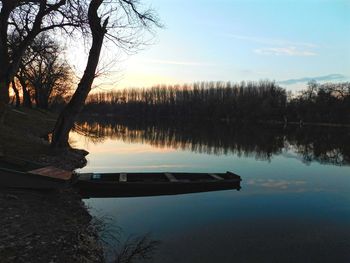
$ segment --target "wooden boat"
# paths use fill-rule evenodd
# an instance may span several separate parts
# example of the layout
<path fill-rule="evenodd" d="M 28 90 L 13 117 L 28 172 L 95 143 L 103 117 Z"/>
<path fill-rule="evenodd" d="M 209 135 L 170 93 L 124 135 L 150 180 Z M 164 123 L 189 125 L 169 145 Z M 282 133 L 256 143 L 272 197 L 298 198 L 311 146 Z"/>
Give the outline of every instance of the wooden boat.
<path fill-rule="evenodd" d="M 80 174 L 76 185 L 80 193 L 83 198 L 98 197 L 124 197 L 145 196 L 170 195 L 221 190 L 235 189 L 240 190 L 241 177 L 231 172 L 217 173 L 213 174 L 207 173 L 106 173 L 102 174 L 92 173 L 84 173 Z"/>
<path fill-rule="evenodd" d="M 2 158 L 0 160 L 0 187 L 5 188 L 41 189 L 49 189 L 64 188 L 70 186 L 76 179 L 76 175 L 70 171 L 63 170 L 52 166 L 48 166 L 44 167 L 38 164 L 15 158 L 8 159 Z"/>
<path fill-rule="evenodd" d="M 39 164 L 16 158 L 7 159 L 2 157 L 0 159 L 0 187 L 13 188 L 36 189 L 52 189 L 69 187 L 73 185 L 80 193 L 83 198 L 96 197 L 122 197 L 143 196 L 170 195 L 221 190 L 232 189 L 240 190 L 240 185 L 241 177 L 231 172 L 210 174 L 208 173 L 106 173 L 102 174 L 94 173 L 85 173 L 77 174 L 51 166 L 43 167 Z"/>

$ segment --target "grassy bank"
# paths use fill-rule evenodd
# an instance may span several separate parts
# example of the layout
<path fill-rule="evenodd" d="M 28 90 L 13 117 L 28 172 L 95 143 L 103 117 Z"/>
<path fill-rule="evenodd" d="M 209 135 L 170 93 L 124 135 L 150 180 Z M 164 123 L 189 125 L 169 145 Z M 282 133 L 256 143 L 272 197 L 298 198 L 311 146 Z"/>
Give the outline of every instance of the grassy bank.
<path fill-rule="evenodd" d="M 46 111 L 34 109 L 20 108 L 8 108 L 4 119 L 4 123 L 0 126 L 0 156 L 2 155 L 19 158 L 40 163 L 44 165 L 52 165 L 69 170 L 85 166 L 86 160 L 84 156 L 88 153 L 83 150 L 72 149 L 63 151 L 54 151 L 51 149 L 48 141 L 49 135 L 53 130 L 57 116 L 53 113 Z"/>
<path fill-rule="evenodd" d="M 91 217 L 84 206 L 80 198 L 72 189 L 47 191 L 16 190 L 0 189 L 0 224 L 2 228 L 0 235 L 0 262 L 103 262 L 103 252 L 98 239 L 97 233 L 93 225 Z M 53 165 L 68 169 L 73 169 L 83 165 L 85 161 L 85 151 L 69 150 L 62 152 L 53 152 L 46 138 L 53 129 L 56 117 L 53 113 L 31 109 L 22 109 L 8 108 L 3 124 L 0 127 L 0 156 L 5 156 L 9 158 L 16 157 L 41 163 L 45 165 Z"/>
<path fill-rule="evenodd" d="M 50 151 L 48 142 L 44 140 L 44 136 L 48 134 L 53 128 L 55 123 L 55 115 L 51 113 L 32 109 L 27 109 L 23 108 L 19 109 L 13 108 L 9 108 L 6 112 L 4 122 L 0 127 L 0 153 L 6 155 L 15 156 L 32 160 L 36 159 L 41 155 L 45 155 L 50 154 Z"/>

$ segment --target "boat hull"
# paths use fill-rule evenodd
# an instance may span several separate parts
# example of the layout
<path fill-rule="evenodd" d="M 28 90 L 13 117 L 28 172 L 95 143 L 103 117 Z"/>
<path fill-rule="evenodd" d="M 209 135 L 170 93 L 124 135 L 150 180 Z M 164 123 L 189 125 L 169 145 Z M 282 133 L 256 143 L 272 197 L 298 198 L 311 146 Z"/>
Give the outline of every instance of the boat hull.
<path fill-rule="evenodd" d="M 71 180 L 60 180 L 39 175 L 29 173 L 25 172 L 14 171 L 6 169 L 0 169 L 0 188 L 11 188 L 34 189 L 51 189 L 66 188 L 71 185 Z"/>
<path fill-rule="evenodd" d="M 181 178 L 186 177 L 191 179 L 185 179 L 174 181 L 157 181 L 153 180 L 143 181 L 137 181 L 133 180 L 129 182 L 95 180 L 94 179 L 88 180 L 79 180 L 75 186 L 83 198 L 112 197 L 130 197 L 147 196 L 170 195 L 184 194 L 202 192 L 225 190 L 233 190 L 231 189 L 239 190 L 241 178 L 236 175 L 233 178 L 217 180 L 218 179 L 207 180 L 201 179 L 197 181 L 195 177 L 201 175 L 199 174 L 181 174 Z M 144 174 L 145 178 L 157 175 L 159 176 L 162 174 Z M 133 179 L 133 174 L 128 174 L 129 179 Z M 175 179 L 177 175 L 173 174 Z M 114 174 L 108 174 L 111 176 Z"/>

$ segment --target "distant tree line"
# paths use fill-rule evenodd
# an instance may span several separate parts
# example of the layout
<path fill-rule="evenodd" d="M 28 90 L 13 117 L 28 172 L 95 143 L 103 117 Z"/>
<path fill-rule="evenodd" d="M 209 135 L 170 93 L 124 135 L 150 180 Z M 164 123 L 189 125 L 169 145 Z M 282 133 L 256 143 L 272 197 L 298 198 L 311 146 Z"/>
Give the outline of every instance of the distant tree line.
<path fill-rule="evenodd" d="M 258 82 L 243 82 L 239 83 L 225 82 L 205 82 L 188 85 L 159 86 L 148 89 L 128 89 L 91 94 L 88 98 L 83 112 L 89 114 L 112 115 L 136 119 L 152 118 L 157 119 L 208 120 L 217 120 L 230 122 L 243 121 L 252 121 L 309 122 L 350 123 L 350 83 L 335 83 L 319 84 L 315 82 L 310 82 L 307 89 L 298 94 L 291 94 L 272 81 L 260 81 Z"/>
<path fill-rule="evenodd" d="M 288 102 L 287 107 L 288 118 L 292 120 L 301 120 L 307 122 L 316 122 L 339 123 L 350 123 L 350 82 L 338 83 L 332 83 L 320 84 L 314 81 L 308 82 L 308 88 L 304 90 L 297 96 L 293 98 Z"/>
<path fill-rule="evenodd" d="M 287 98 L 286 91 L 270 81 L 261 81 L 259 82 L 244 82 L 237 84 L 229 82 L 208 82 L 196 83 L 191 85 L 159 86 L 148 89 L 132 89 L 92 94 L 89 97 L 85 108 L 85 112 L 93 113 L 95 112 L 116 114 L 122 116 L 160 118 L 208 119 L 232 120 L 249 119 L 279 119 L 283 116 Z"/>

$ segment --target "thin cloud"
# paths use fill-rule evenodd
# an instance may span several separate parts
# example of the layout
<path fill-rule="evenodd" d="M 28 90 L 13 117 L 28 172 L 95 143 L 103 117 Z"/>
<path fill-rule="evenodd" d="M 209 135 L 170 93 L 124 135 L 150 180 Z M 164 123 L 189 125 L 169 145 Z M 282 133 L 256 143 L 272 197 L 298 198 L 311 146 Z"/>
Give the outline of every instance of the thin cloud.
<path fill-rule="evenodd" d="M 175 65 L 188 66 L 209 66 L 213 64 L 199 62 L 189 61 L 180 61 L 168 60 L 152 59 L 148 59 L 144 61 L 148 63 L 159 64 Z"/>
<path fill-rule="evenodd" d="M 306 83 L 313 80 L 318 81 L 328 81 L 341 80 L 345 80 L 347 77 L 345 75 L 341 74 L 331 74 L 327 75 L 312 77 L 304 77 L 295 79 L 291 79 L 280 81 L 278 81 L 279 84 L 290 85 L 301 83 Z"/>
<path fill-rule="evenodd" d="M 260 55 L 265 55 L 284 56 L 313 56 L 317 55 L 316 53 L 312 51 L 299 48 L 293 46 L 291 47 L 273 47 L 256 49 L 255 48 L 254 52 Z"/>
<path fill-rule="evenodd" d="M 306 42 L 290 41 L 292 40 L 274 38 L 258 37 L 243 35 L 231 34 L 227 34 L 224 36 L 231 38 L 239 40 L 251 42 L 261 44 L 266 46 L 264 47 L 254 49 L 254 53 L 261 55 L 287 56 L 314 56 L 318 54 L 313 50 L 319 46 L 313 43 Z"/>
<path fill-rule="evenodd" d="M 306 181 L 300 180 L 284 180 L 266 179 L 255 179 L 251 180 L 250 180 L 246 183 L 249 185 L 255 185 L 273 189 L 285 190 L 292 187 L 300 187 L 306 185 Z"/>
<path fill-rule="evenodd" d="M 227 34 L 224 36 L 231 38 L 258 43 L 261 44 L 279 46 L 295 46 L 311 48 L 315 48 L 318 46 L 317 45 L 313 43 L 303 42 L 290 41 L 290 40 L 274 38 L 258 37 L 249 36 L 243 35 L 231 34 Z"/>

